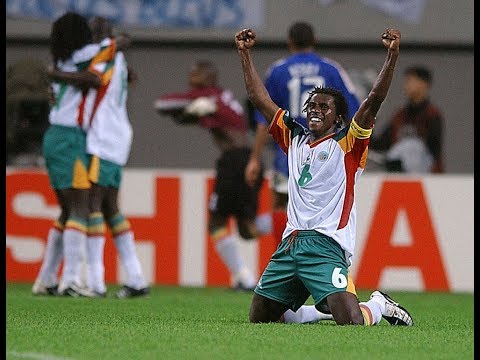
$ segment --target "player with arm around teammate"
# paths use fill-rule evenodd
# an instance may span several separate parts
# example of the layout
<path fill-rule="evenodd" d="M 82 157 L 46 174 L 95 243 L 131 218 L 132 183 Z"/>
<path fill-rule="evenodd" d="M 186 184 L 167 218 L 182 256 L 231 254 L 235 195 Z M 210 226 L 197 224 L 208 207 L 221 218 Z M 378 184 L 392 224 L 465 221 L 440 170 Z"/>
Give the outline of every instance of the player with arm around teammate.
<path fill-rule="evenodd" d="M 83 120 L 84 100 L 88 87 L 99 87 L 101 83 L 99 74 L 94 71 L 93 67 L 98 62 L 111 59 L 115 51 L 115 45 L 103 48 L 91 43 L 92 35 L 86 19 L 77 13 L 67 12 L 53 23 L 50 38 L 50 47 L 53 63 L 48 74 L 51 81 L 54 99 L 49 114 L 49 127 L 44 135 L 42 148 L 50 183 L 55 192 L 62 212 L 48 234 L 46 251 L 41 268 L 32 290 L 33 294 L 56 294 L 57 283 L 56 274 L 63 256 L 64 261 L 62 279 L 58 287 L 58 294 L 76 297 L 87 294 L 81 283 L 81 270 L 87 234 L 89 191 L 91 186 L 88 176 L 89 160 L 85 150 L 86 138 Z"/>
<path fill-rule="evenodd" d="M 297 310 L 311 294 L 318 310 L 328 308 L 338 325 L 376 325 L 384 318 L 392 325 L 413 325 L 413 320 L 407 311 L 383 292 L 374 291 L 367 302 L 359 302 L 349 275 L 350 258 L 354 255 L 356 216 L 354 192 L 355 183 L 365 167 L 369 140 L 375 121 L 375 117 L 388 93 L 399 52 L 401 33 L 395 29 L 387 29 L 382 35 L 382 42 L 387 50 L 385 61 L 370 92 L 357 111 L 347 127 L 342 128 L 337 125 L 344 122 L 348 109 L 344 96 L 337 89 L 316 87 L 311 93 L 305 104 L 308 129 L 302 126 L 289 116 L 288 111 L 280 108 L 274 103 L 257 72 L 252 60 L 251 49 L 256 44 L 256 33 L 250 29 L 244 29 L 236 33 L 235 40 L 242 67 L 248 97 L 269 122 L 269 132 L 287 154 L 289 167 L 287 221 L 282 240 L 263 273 L 256 287 L 251 304 L 249 318 L 254 323 L 278 321 L 287 309 Z"/>
<path fill-rule="evenodd" d="M 104 297 L 106 293 L 104 274 L 104 248 L 107 224 L 112 236 L 123 268 L 126 274 L 126 281 L 115 295 L 118 298 L 128 298 L 148 295 L 150 291 L 137 255 L 133 230 L 129 221 L 122 212 L 118 204 L 118 195 L 122 179 L 123 169 L 128 160 L 133 137 L 133 133 L 127 110 L 128 85 L 134 78 L 122 51 L 117 51 L 113 60 L 98 65 L 98 71 L 104 73 L 102 85 L 99 89 L 91 89 L 87 98 L 92 101 L 88 120 L 89 126 L 87 134 L 87 152 L 90 156 L 89 178 L 92 183 L 90 194 L 90 210 L 87 247 L 87 284 L 92 291 L 95 297 Z M 107 43 L 114 40 L 121 43 L 119 50 L 125 49 L 131 43 L 128 34 L 122 33 L 114 38 L 112 24 L 107 18 L 96 16 L 89 21 L 94 43 Z"/>

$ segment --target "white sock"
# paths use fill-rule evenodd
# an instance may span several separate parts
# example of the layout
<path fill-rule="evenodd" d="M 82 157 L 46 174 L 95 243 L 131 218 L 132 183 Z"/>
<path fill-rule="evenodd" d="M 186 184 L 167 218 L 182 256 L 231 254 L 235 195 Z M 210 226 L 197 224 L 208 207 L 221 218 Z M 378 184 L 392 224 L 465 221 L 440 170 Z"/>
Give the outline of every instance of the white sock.
<path fill-rule="evenodd" d="M 223 263 L 227 266 L 228 270 L 233 274 L 238 274 L 243 267 L 244 267 L 244 263 L 239 251 L 238 246 L 233 235 L 228 235 L 220 239 L 215 242 L 215 248 L 222 259 Z"/>
<path fill-rule="evenodd" d="M 136 289 L 140 289 L 147 286 L 142 270 L 140 262 L 137 256 L 135 244 L 133 231 L 130 230 L 119 234 L 114 237 L 114 241 L 119 254 L 120 260 L 127 275 L 126 285 Z"/>
<path fill-rule="evenodd" d="M 64 258 L 63 277 L 62 281 L 64 285 L 68 287 L 71 283 L 75 283 L 76 285 L 81 286 L 81 276 L 82 264 L 85 258 L 86 248 L 86 242 L 87 236 L 84 232 L 74 229 L 66 229 L 63 234 Z"/>
<path fill-rule="evenodd" d="M 272 232 L 272 217 L 271 213 L 268 213 L 257 216 L 255 222 L 257 229 L 257 230 L 260 235 L 267 234 Z"/>
<path fill-rule="evenodd" d="M 98 236 L 89 236 L 87 240 L 87 286 L 91 289 L 98 292 L 102 293 L 106 292 L 106 287 L 104 277 L 105 268 L 104 267 L 104 253 L 105 237 L 97 235 Z"/>
<path fill-rule="evenodd" d="M 216 241 L 215 246 L 216 249 L 223 262 L 227 267 L 236 280 L 242 282 L 244 286 L 248 287 L 252 287 L 256 285 L 256 280 L 251 273 L 247 268 L 241 255 L 237 244 L 233 235 L 228 235 L 223 238 Z"/>
<path fill-rule="evenodd" d="M 369 301 L 365 302 L 360 302 L 360 306 L 361 304 L 369 309 L 372 316 L 372 324 L 370 325 L 374 325 L 380 323 L 383 314 L 385 310 L 385 301 L 382 301 L 382 298 L 378 297 L 372 297 Z"/>
<path fill-rule="evenodd" d="M 326 314 L 321 312 L 316 309 L 314 305 L 303 305 L 295 312 L 289 309 L 284 314 L 284 323 L 315 323 L 324 320 L 333 320 L 333 316 L 330 314 Z"/>
<path fill-rule="evenodd" d="M 234 275 L 236 283 L 241 282 L 245 287 L 249 288 L 253 288 L 257 285 L 257 280 L 253 275 L 252 273 L 245 265 L 238 273 Z"/>
<path fill-rule="evenodd" d="M 231 235 L 228 235 L 220 239 L 215 242 L 215 247 L 217 251 L 224 263 L 232 274 L 237 274 L 244 266 L 244 262 L 240 254 L 235 238 Z"/>
<path fill-rule="evenodd" d="M 49 231 L 47 238 L 47 242 L 43 259 L 41 267 L 37 278 L 39 279 L 41 283 L 48 287 L 58 284 L 57 275 L 60 264 L 63 258 L 63 245 L 62 236 L 63 232 L 54 227 L 52 227 Z"/>

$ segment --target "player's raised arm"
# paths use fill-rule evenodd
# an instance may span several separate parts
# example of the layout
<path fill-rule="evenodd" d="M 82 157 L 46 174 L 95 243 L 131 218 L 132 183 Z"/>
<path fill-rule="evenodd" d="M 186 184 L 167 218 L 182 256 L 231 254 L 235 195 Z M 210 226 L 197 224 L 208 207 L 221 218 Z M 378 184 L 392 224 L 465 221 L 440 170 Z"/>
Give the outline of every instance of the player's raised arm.
<path fill-rule="evenodd" d="M 362 129 L 368 129 L 372 127 L 375 121 L 375 118 L 379 110 L 382 103 L 386 97 L 392 80 L 397 59 L 399 54 L 399 50 L 401 35 L 400 31 L 395 29 L 388 29 L 382 34 L 381 39 L 383 44 L 387 50 L 387 55 L 382 68 L 377 77 L 375 82 L 366 99 L 361 104 L 358 110 L 354 116 L 356 122 Z"/>
<path fill-rule="evenodd" d="M 241 62 L 247 94 L 250 100 L 254 105 L 262 114 L 269 123 L 270 123 L 279 107 L 273 102 L 258 73 L 253 63 L 250 50 L 254 45 L 256 41 L 256 33 L 251 29 L 243 29 L 235 34 L 235 42 Z"/>

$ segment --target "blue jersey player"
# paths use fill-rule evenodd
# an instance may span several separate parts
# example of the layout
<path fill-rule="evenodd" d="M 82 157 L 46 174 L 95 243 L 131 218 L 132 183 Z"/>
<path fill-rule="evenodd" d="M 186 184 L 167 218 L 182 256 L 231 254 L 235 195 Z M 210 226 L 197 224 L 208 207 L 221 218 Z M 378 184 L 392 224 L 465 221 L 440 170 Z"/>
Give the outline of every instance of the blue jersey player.
<path fill-rule="evenodd" d="M 306 127 L 306 114 L 302 110 L 311 90 L 315 87 L 333 87 L 341 91 L 347 100 L 349 112 L 346 122 L 350 119 L 359 107 L 359 102 L 355 94 L 354 86 L 346 72 L 341 65 L 330 59 L 322 57 L 314 52 L 315 38 L 312 26 L 304 22 L 296 22 L 290 26 L 288 34 L 288 47 L 290 55 L 273 63 L 267 71 L 264 83 L 273 101 L 281 108 L 289 110 L 290 115 Z M 273 211 L 273 234 L 276 240 L 280 242 L 286 219 L 288 165 L 286 153 L 275 143 L 272 185 Z M 253 184 L 260 173 L 262 153 L 268 138 L 267 122 L 257 109 L 255 112 L 256 132 L 255 142 L 245 174 L 247 182 Z"/>

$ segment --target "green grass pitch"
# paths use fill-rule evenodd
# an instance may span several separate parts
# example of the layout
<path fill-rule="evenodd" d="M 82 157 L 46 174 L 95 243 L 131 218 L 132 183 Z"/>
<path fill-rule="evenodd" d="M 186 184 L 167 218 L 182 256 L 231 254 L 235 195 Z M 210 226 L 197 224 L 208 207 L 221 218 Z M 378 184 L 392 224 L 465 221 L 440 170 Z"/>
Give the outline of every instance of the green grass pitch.
<path fill-rule="evenodd" d="M 252 294 L 235 292 L 224 288 L 199 288 L 155 286 L 148 298 L 116 299 L 112 297 L 118 286 L 110 285 L 107 298 L 99 299 L 34 296 L 30 293 L 32 284 L 6 283 L 6 359 L 65 360 L 94 359 L 104 360 L 113 359 L 205 360 L 224 359 L 254 360 L 273 359 L 325 359 L 330 360 L 393 359 L 474 359 L 474 293 L 462 294 L 402 292 L 391 291 L 387 292 L 411 312 L 415 323 L 413 327 L 391 327 L 384 319 L 377 327 L 337 326 L 331 320 L 315 324 L 249 324 L 248 312 Z M 360 300 L 367 300 L 370 292 L 358 291 Z"/>

